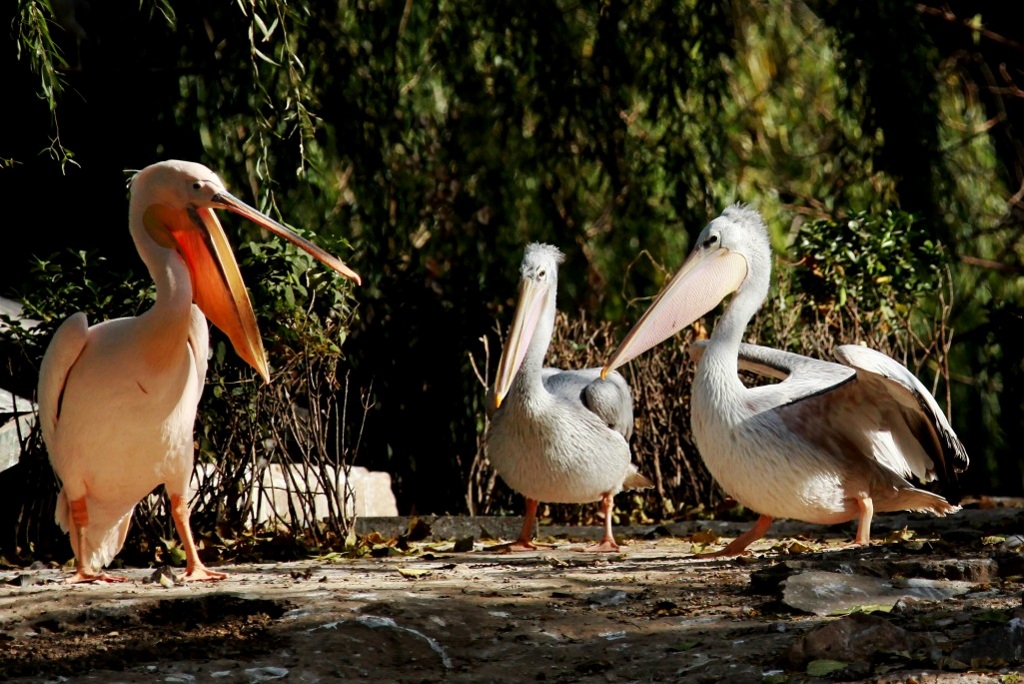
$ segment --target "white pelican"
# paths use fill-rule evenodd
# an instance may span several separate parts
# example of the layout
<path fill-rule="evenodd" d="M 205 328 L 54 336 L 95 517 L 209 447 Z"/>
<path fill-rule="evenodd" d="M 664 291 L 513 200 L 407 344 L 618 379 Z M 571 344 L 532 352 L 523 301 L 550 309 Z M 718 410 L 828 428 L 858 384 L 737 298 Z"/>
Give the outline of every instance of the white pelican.
<path fill-rule="evenodd" d="M 144 168 L 132 178 L 128 226 L 138 251 L 156 285 L 156 302 L 140 316 L 105 321 L 89 327 L 84 312 L 71 315 L 56 332 L 41 363 L 38 396 L 40 425 L 52 465 L 61 483 L 55 518 L 70 537 L 76 560 L 76 572 L 67 582 L 125 581 L 102 570 L 122 547 L 135 505 L 161 483 L 170 498 L 172 516 L 187 558 L 185 580 L 217 580 L 227 576 L 203 566 L 190 530 L 187 489 L 193 465 L 193 427 L 207 367 L 208 327 L 204 315 L 228 335 L 238 354 L 269 382 L 269 370 L 255 317 L 228 240 L 213 210 L 226 208 L 297 244 L 325 264 L 359 283 L 359 277 L 338 259 L 228 193 L 219 177 L 201 164 L 169 160 Z"/>
<path fill-rule="evenodd" d="M 758 212 L 739 204 L 728 208 L 701 232 L 691 255 L 615 351 L 603 371 L 608 372 L 664 340 L 714 308 L 726 295 L 735 292 L 706 345 L 690 349 L 692 358 L 699 360 L 692 388 L 691 424 L 696 444 L 712 476 L 729 495 L 761 516 L 753 528 L 712 556 L 738 555 L 765 534 L 773 518 L 792 518 L 823 525 L 858 520 L 855 544 L 867 544 L 874 511 L 916 510 L 942 515 L 960 510 L 941 496 L 913 486 L 911 477 L 923 482 L 938 479 L 949 485 L 968 464 L 968 456 L 931 394 L 904 366 L 876 351 L 857 345 L 840 346 L 835 353 L 844 366 L 759 346 L 740 344 L 746 326 L 766 298 L 770 284 L 771 250 L 766 227 Z M 740 367 L 784 380 L 778 384 L 745 388 L 737 374 Z"/>
<path fill-rule="evenodd" d="M 629 387 L 620 374 L 614 373 L 602 380 L 600 368 L 570 371 L 541 367 L 554 329 L 556 313 L 557 269 L 564 256 L 553 246 L 534 243 L 527 246 L 521 268 L 520 297 L 500 362 L 490 401 L 491 420 L 486 438 L 487 456 L 505 482 L 526 498 L 526 515 L 520 538 L 509 547 L 515 550 L 537 549 L 530 539 L 538 502 L 581 503 L 602 500 L 605 528 L 602 541 L 586 550 L 607 553 L 619 549 L 612 533 L 613 496 L 621 490 L 654 486 L 633 466 L 628 442 L 633 430 L 632 402 Z"/>

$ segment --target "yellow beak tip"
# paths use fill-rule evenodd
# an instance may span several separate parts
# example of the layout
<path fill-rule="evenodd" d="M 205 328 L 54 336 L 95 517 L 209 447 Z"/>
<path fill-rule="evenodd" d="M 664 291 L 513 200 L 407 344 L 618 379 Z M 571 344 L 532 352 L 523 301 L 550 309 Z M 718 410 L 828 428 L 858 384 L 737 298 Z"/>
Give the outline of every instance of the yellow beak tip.
<path fill-rule="evenodd" d="M 253 366 L 265 384 L 270 384 L 271 378 L 269 367 L 265 359 L 262 359 L 253 364 Z"/>

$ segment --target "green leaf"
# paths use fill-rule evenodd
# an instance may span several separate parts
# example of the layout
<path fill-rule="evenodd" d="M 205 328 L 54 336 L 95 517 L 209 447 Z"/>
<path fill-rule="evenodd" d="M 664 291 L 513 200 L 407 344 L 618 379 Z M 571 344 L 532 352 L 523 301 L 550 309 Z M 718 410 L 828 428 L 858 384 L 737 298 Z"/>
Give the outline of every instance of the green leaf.
<path fill-rule="evenodd" d="M 849 664 L 841 661 L 826 659 L 818 659 L 808 663 L 806 670 L 807 675 L 820 677 L 827 676 L 835 672 L 845 669 Z"/>
<path fill-rule="evenodd" d="M 279 19 L 276 17 L 269 27 L 268 27 L 260 16 L 254 12 L 253 17 L 263 35 L 262 40 L 265 42 L 269 40 L 274 32 L 278 25 Z"/>
<path fill-rule="evenodd" d="M 275 61 L 258 49 L 252 47 L 252 53 L 261 60 L 266 62 L 272 65 L 278 67 L 282 65 Z"/>
<path fill-rule="evenodd" d="M 165 555 L 168 562 L 176 566 L 180 566 L 186 563 L 186 554 L 181 546 L 170 540 L 163 540 L 166 550 Z"/>
<path fill-rule="evenodd" d="M 863 604 L 846 608 L 841 608 L 830 612 L 829 616 L 839 616 L 848 615 L 854 613 L 860 613 L 883 612 L 887 613 L 891 612 L 893 608 L 893 604 Z"/>
<path fill-rule="evenodd" d="M 1011 619 L 1010 615 L 1004 612 L 996 610 L 987 610 L 972 616 L 972 620 L 978 622 L 988 622 L 1003 623 L 1007 622 Z"/>

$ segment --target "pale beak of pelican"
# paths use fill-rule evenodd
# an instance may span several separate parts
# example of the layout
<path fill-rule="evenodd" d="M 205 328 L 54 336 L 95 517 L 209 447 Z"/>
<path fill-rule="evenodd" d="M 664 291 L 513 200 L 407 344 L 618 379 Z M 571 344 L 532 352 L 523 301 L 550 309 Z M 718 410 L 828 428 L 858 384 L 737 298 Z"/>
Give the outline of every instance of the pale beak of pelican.
<path fill-rule="evenodd" d="M 212 201 L 220 206 L 246 218 L 254 223 L 291 242 L 305 251 L 322 263 L 343 276 L 361 285 L 361 277 L 338 258 L 293 231 L 287 227 L 262 213 L 225 191 L 222 191 L 213 196 Z"/>
<path fill-rule="evenodd" d="M 161 245 L 177 250 L 186 262 L 192 281 L 193 301 L 210 321 L 227 335 L 239 356 L 254 368 L 267 383 L 270 379 L 269 368 L 251 302 L 228 239 L 212 207 L 229 209 L 295 244 L 323 263 L 344 276 L 360 282 L 359 276 L 334 256 L 226 192 L 222 191 L 212 197 L 212 205 L 208 207 L 191 206 L 183 212 L 162 204 L 156 204 L 145 210 L 144 221 L 148 234 Z"/>
<path fill-rule="evenodd" d="M 499 364 L 494 387 L 494 396 L 495 408 L 500 407 L 502 401 L 509 391 L 524 358 L 546 304 L 549 288 L 525 277 L 520 284 L 520 295 L 515 312 L 515 316 L 506 341 Z"/>
<path fill-rule="evenodd" d="M 723 247 L 718 247 L 710 251 L 700 248 L 691 253 L 683 265 L 624 339 L 602 370 L 602 377 L 683 329 L 717 306 L 726 296 L 737 290 L 747 274 L 747 263 L 744 257 Z"/>

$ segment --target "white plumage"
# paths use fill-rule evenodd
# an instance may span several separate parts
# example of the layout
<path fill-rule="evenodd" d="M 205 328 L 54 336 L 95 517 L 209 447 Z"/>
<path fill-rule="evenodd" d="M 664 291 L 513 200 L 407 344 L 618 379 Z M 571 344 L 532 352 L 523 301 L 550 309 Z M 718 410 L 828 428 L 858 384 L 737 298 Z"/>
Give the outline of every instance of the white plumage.
<path fill-rule="evenodd" d="M 715 307 L 727 294 L 735 293 L 708 341 L 690 346 L 691 357 L 698 362 L 692 389 L 691 425 L 698 448 L 710 473 L 731 497 L 762 515 L 756 526 L 716 555 L 734 555 L 764 534 L 773 518 L 784 517 L 825 524 L 858 520 L 857 544 L 869 542 L 871 518 L 876 511 L 915 510 L 944 515 L 960 509 L 942 497 L 913 484 L 939 479 L 949 486 L 969 463 L 966 452 L 929 392 L 904 366 L 877 351 L 854 345 L 840 346 L 835 352 L 842 365 L 741 342 L 747 324 L 766 298 L 770 282 L 771 252 L 765 223 L 756 211 L 736 204 L 702 230 L 691 256 L 624 340 L 605 368 L 614 369 L 678 331 Z M 740 368 L 781 379 L 780 383 L 748 388 L 738 378 Z"/>
<path fill-rule="evenodd" d="M 269 370 L 249 299 L 226 237 L 212 209 L 229 209 L 288 239 L 345 276 L 358 281 L 358 276 L 333 256 L 229 194 L 218 177 L 206 167 L 189 162 L 169 161 L 149 166 L 136 174 L 132 181 L 128 228 L 157 288 L 154 306 L 139 316 L 105 321 L 90 327 L 83 312 L 70 316 L 56 332 L 41 363 L 38 392 L 41 428 L 53 468 L 61 482 L 55 519 L 70 535 L 78 569 L 69 582 L 124 580 L 101 571 L 122 547 L 136 503 L 162 483 L 170 499 L 172 515 L 186 555 L 188 580 L 222 579 L 226 575 L 208 569 L 200 562 L 188 521 L 187 486 L 193 464 L 193 426 L 205 378 L 209 345 L 207 317 L 229 336 L 237 352 L 267 380 Z"/>
<path fill-rule="evenodd" d="M 532 244 L 527 247 L 521 269 L 520 297 L 489 401 L 491 420 L 486 439 L 488 459 L 505 482 L 527 499 L 527 515 L 523 530 L 513 548 L 535 548 L 530 540 L 537 502 L 580 503 L 602 500 L 605 516 L 605 535 L 602 543 L 591 550 L 610 551 L 618 548 L 611 533 L 612 497 L 624 488 L 652 486 L 650 482 L 635 471 L 628 442 L 633 428 L 632 401 L 627 383 L 617 372 L 602 381 L 600 369 L 564 370 L 542 367 L 553 331 L 556 312 L 557 270 L 563 255 L 551 245 Z"/>

